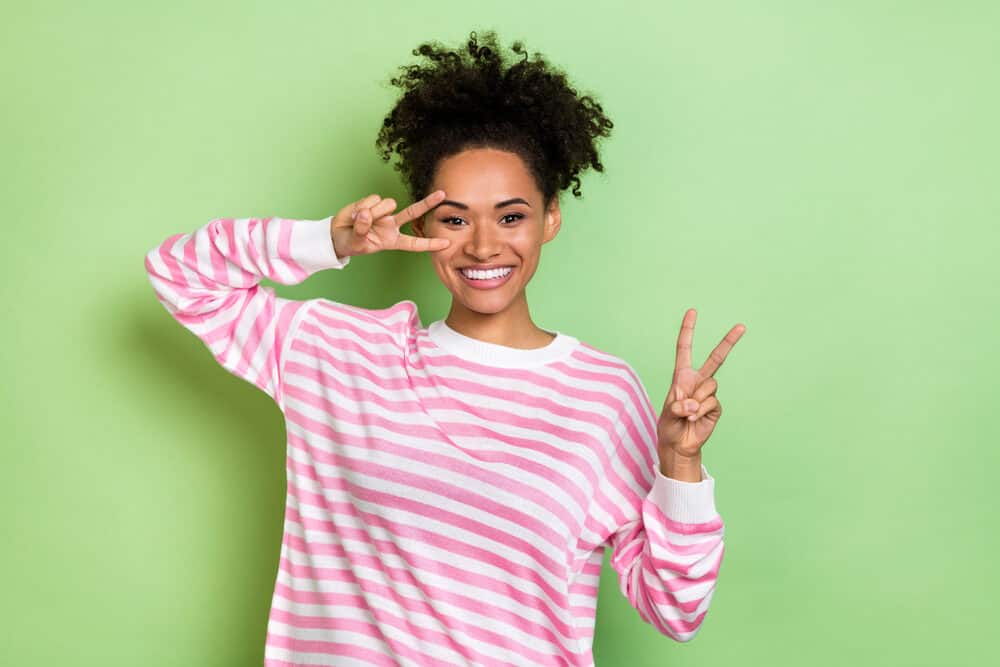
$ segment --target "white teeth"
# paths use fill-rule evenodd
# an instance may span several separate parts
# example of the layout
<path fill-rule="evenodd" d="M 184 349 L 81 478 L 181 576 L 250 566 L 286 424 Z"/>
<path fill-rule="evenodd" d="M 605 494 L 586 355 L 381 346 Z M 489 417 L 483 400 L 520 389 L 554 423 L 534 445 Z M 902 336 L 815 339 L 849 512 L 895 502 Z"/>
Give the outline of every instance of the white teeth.
<path fill-rule="evenodd" d="M 486 270 L 482 270 L 460 269 L 465 276 L 474 279 L 490 279 L 505 276 L 512 270 L 512 267 L 505 267 L 505 268 Z"/>

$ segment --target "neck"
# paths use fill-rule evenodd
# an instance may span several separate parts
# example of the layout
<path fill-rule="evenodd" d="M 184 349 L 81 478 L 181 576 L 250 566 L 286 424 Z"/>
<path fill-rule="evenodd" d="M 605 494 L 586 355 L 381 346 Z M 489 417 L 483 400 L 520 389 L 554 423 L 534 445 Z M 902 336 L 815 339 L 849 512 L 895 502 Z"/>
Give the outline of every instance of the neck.
<path fill-rule="evenodd" d="M 445 321 L 449 327 L 466 336 L 486 342 L 514 348 L 531 349 L 546 346 L 555 338 L 554 334 L 540 328 L 532 321 L 525 299 L 518 299 L 506 309 L 495 313 L 483 313 L 472 310 L 454 300 Z"/>

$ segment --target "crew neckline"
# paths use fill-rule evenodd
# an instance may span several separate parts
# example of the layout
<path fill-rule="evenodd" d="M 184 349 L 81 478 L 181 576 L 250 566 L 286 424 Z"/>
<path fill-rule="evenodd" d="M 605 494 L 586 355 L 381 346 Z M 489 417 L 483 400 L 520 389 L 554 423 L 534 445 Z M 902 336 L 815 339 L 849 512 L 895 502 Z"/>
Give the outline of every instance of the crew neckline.
<path fill-rule="evenodd" d="M 556 336 L 548 345 L 538 348 L 522 349 L 484 341 L 464 335 L 450 327 L 442 318 L 431 323 L 427 328 L 429 336 L 434 343 L 450 353 L 465 359 L 488 365 L 511 368 L 520 368 L 541 365 L 567 357 L 579 342 L 577 338 L 556 330 L 548 331 Z"/>

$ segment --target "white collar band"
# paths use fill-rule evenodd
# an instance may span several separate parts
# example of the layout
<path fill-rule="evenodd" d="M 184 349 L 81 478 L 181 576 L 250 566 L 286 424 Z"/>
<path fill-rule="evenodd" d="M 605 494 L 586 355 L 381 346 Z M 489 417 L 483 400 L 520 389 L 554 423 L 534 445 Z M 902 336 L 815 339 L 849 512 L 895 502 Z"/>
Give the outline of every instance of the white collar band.
<path fill-rule="evenodd" d="M 523 349 L 482 341 L 462 334 L 447 325 L 443 318 L 433 322 L 427 327 L 429 336 L 434 343 L 448 352 L 468 360 L 492 366 L 511 368 L 522 368 L 540 365 L 566 358 L 580 342 L 574 337 L 558 331 L 552 331 L 556 336 L 549 344 L 541 348 Z"/>

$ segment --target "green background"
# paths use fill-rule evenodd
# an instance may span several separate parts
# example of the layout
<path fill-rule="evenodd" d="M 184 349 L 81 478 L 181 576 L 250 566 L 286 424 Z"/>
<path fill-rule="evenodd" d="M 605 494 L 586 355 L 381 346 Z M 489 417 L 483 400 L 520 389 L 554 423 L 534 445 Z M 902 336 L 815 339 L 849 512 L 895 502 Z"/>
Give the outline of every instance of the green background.
<path fill-rule="evenodd" d="M 598 666 L 963 665 L 996 664 L 998 505 L 997 375 L 1000 105 L 997 32 L 1000 6 L 992 2 L 629 2 L 615 6 L 509 0 L 505 2 L 9 3 L 1 10 L 3 316 L 3 529 L 0 663 L 7 665 L 260 665 L 280 545 L 285 486 L 283 417 L 267 395 L 218 367 L 202 343 L 168 317 L 144 276 L 144 253 L 171 234 L 192 231 L 215 217 L 278 216 L 319 219 L 370 192 L 406 199 L 397 174 L 377 157 L 373 139 L 397 92 L 386 81 L 426 38 L 455 44 L 473 29 L 496 28 L 505 45 L 518 37 L 566 70 L 580 90 L 596 95 L 616 125 L 601 154 L 607 173 L 585 175 L 582 200 L 563 195 L 563 231 L 546 249 L 528 292 L 534 320 L 625 358 L 638 370 L 658 410 L 669 386 L 679 325 L 686 307 L 699 310 L 693 354 L 698 365 L 734 323 L 748 328 L 717 377 L 724 416 L 703 452 L 726 528 L 726 553 L 715 598 L 699 636 L 684 645 L 658 634 L 630 608 L 606 562 L 594 651 Z M 321 296 L 373 308 L 413 298 L 425 324 L 446 314 L 450 298 L 424 254 L 382 253 L 277 291 L 294 299 Z"/>

